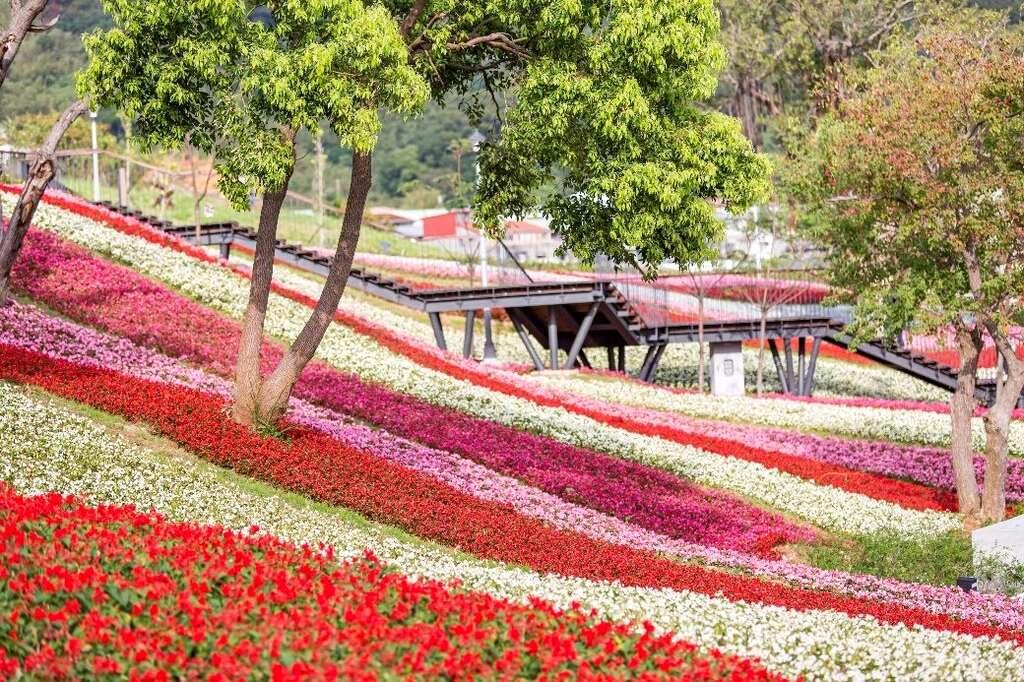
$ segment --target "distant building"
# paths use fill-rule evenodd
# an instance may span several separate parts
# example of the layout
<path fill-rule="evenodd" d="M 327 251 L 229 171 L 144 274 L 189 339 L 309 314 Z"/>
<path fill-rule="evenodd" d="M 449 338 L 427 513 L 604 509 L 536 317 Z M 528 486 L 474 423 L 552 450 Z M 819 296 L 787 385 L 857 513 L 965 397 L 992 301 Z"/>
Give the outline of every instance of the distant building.
<path fill-rule="evenodd" d="M 478 252 L 479 233 L 472 224 L 472 217 L 469 209 L 437 209 L 415 210 L 375 207 L 370 209 L 369 214 L 374 221 L 387 226 L 399 234 L 412 239 L 426 241 L 445 249 L 458 253 Z M 545 218 L 535 218 L 528 220 L 506 220 L 504 242 L 512 254 L 520 261 L 542 261 L 555 259 L 555 250 L 561 242 L 552 233 Z M 498 247 L 492 257 L 503 261 L 504 252 Z"/>

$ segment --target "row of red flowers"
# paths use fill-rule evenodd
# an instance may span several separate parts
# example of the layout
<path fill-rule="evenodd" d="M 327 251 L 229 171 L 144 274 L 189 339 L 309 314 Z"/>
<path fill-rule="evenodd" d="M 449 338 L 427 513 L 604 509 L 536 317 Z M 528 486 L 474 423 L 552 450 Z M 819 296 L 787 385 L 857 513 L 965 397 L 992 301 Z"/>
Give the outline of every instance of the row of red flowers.
<path fill-rule="evenodd" d="M 143 423 L 213 462 L 328 503 L 346 506 L 383 522 L 397 525 L 419 536 L 442 542 L 485 558 L 527 566 L 539 571 L 646 587 L 667 587 L 802 610 L 831 609 L 853 615 L 869 615 L 889 623 L 900 623 L 981 636 L 993 636 L 1024 644 L 1024 634 L 892 604 L 785 586 L 747 577 L 674 562 L 651 553 L 597 541 L 575 533 L 559 531 L 520 515 L 509 506 L 478 500 L 456 491 L 428 477 L 355 450 L 318 433 L 283 423 L 290 441 L 262 436 L 226 418 L 223 400 L 192 389 L 150 382 L 107 370 L 83 366 L 0 345 L 0 378 L 34 385 L 55 394 Z"/>
<path fill-rule="evenodd" d="M 302 375 L 295 394 L 438 449 L 452 451 L 567 500 L 594 508 L 663 534 L 706 545 L 768 555 L 775 544 L 813 539 L 813 532 L 723 492 L 705 489 L 659 469 L 620 459 L 440 407 L 339 372 L 323 364 L 314 362 Z M 239 324 L 127 269 L 101 260 L 78 246 L 65 243 L 48 232 L 30 232 L 13 278 L 16 287 L 62 314 L 210 368 L 226 377 L 230 373 L 239 338 Z M 262 348 L 265 366 L 280 358 L 281 345 L 268 342 Z"/>
<path fill-rule="evenodd" d="M 218 372 L 229 373 L 234 362 L 228 353 L 237 347 L 237 322 L 224 320 L 210 311 L 199 313 L 200 306 L 124 268 L 119 274 L 118 300 L 83 291 L 76 301 L 63 300 L 83 282 L 92 281 L 77 270 L 95 268 L 94 257 L 79 249 L 62 247 L 61 242 L 47 233 L 31 237 L 15 275 L 15 285 L 26 289 L 30 295 L 70 316 L 84 315 L 84 322 L 103 327 L 102 317 L 118 314 L 124 324 L 112 331 L 146 345 L 155 345 L 170 355 L 197 361 L 197 354 L 205 354 Z M 448 357 L 355 316 L 339 311 L 336 319 L 417 362 L 508 395 L 524 398 L 542 405 L 561 407 L 610 425 L 758 463 L 814 481 L 914 509 L 953 510 L 956 504 L 952 492 L 821 461 L 750 446 L 743 442 L 637 421 L 616 410 L 561 398 Z M 187 336 L 185 344 L 159 342 L 154 331 L 132 330 L 138 307 L 149 298 L 159 299 L 160 318 L 165 324 L 159 335 Z M 209 260 L 210 255 L 169 238 L 134 220 L 108 214 L 111 224 L 122 230 Z M 109 211 L 57 197 L 54 201 L 95 218 Z M 275 284 L 278 293 L 312 306 L 313 300 Z M 279 348 L 264 346 L 264 365 L 268 367 L 279 354 Z M 50 262 L 57 251 L 62 251 L 68 267 Z M 98 304 L 104 309 L 101 314 L 80 309 Z M 230 342 L 207 343 L 218 336 Z M 474 419 L 458 415 L 460 424 Z M 174 306 L 167 302 L 176 298 L 183 302 Z M 771 547 L 767 536 L 760 547 Z M 404 437 L 419 438 L 415 433 L 403 433 Z M 345 406 L 331 403 L 331 407 L 345 410 Z M 468 432 L 481 428 L 478 422 Z M 504 434 L 496 442 L 505 442 Z M 205 348 L 198 347 L 197 338 Z"/>
<path fill-rule="evenodd" d="M 656 635 L 648 624 L 635 628 L 603 621 L 578 609 L 561 612 L 538 600 L 525 606 L 427 581 L 411 581 L 381 565 L 370 554 L 358 561 L 336 562 L 328 552 L 295 547 L 266 536 L 240 535 L 218 527 L 175 523 L 125 507 L 95 507 L 54 494 L 24 498 L 0 483 L 0 602 L 5 608 L 0 627 L 0 677 L 27 675 L 46 679 L 124 677 L 141 680 L 197 679 L 223 680 L 270 676 L 274 679 L 336 679 L 373 680 L 392 675 L 455 679 L 499 678 L 604 679 L 782 680 L 753 661 L 711 651 L 705 655 L 666 634 Z"/>

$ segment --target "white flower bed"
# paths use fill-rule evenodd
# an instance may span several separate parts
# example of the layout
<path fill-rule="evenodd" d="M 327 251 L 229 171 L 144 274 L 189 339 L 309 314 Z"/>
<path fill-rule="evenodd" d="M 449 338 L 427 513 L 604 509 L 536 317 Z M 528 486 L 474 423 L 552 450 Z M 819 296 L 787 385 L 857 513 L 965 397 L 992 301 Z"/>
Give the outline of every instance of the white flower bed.
<path fill-rule="evenodd" d="M 858 534 L 889 532 L 918 535 L 942 534 L 960 527 L 956 515 L 940 512 L 907 510 L 896 505 L 808 481 L 756 464 L 604 425 L 589 418 L 485 389 L 421 366 L 342 325 L 336 323 L 329 328 L 317 354 L 329 364 L 429 402 L 578 445 L 665 469 L 701 484 L 728 490 L 766 503 L 772 507 L 834 531 Z M 248 297 L 248 282 L 228 270 L 44 205 L 37 216 L 37 224 L 120 261 L 238 319 L 242 316 Z M 306 307 L 272 293 L 265 326 L 269 335 L 290 340 L 298 333 L 310 313 Z"/>
<path fill-rule="evenodd" d="M 612 381 L 600 377 L 565 374 L 530 375 L 548 385 L 597 399 L 700 417 L 839 435 L 845 437 L 937 446 L 949 446 L 950 416 L 944 413 L 781 400 L 766 400 L 748 397 L 717 397 L 707 394 L 679 393 L 633 382 Z M 1024 423 L 1012 422 L 1010 433 L 1010 450 L 1015 454 L 1024 455 Z M 975 448 L 982 448 L 984 444 L 984 430 L 981 418 L 975 418 L 971 424 Z"/>
<path fill-rule="evenodd" d="M 1024 680 L 1024 648 L 991 639 L 880 623 L 868 617 L 851 617 L 831 611 L 799 612 L 666 589 L 646 589 L 540 574 L 459 556 L 433 544 L 409 540 L 390 529 L 290 496 L 264 492 L 239 478 L 190 457 L 156 453 L 112 436 L 93 422 L 61 408 L 26 397 L 22 390 L 0 383 L 0 476 L 25 494 L 53 490 L 80 495 L 96 503 L 132 504 L 164 513 L 172 519 L 217 524 L 243 531 L 252 524 L 292 542 L 332 545 L 339 556 L 355 556 L 367 548 L 409 576 L 461 581 L 463 586 L 520 601 L 536 595 L 564 608 L 575 601 L 605 616 L 626 622 L 646 619 L 684 639 L 741 655 L 758 657 L 778 672 L 811 680 Z"/>

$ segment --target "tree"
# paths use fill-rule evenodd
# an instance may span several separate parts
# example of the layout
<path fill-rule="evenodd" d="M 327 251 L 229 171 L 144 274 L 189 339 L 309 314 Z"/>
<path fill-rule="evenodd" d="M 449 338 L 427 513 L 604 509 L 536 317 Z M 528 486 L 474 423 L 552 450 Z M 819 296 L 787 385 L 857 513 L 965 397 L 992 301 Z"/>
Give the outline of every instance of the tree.
<path fill-rule="evenodd" d="M 80 81 L 83 91 L 93 93 L 101 104 L 117 107 L 134 119 L 134 135 L 147 146 L 176 147 L 186 142 L 214 156 L 220 191 L 241 208 L 246 206 L 250 190 L 263 193 L 250 290 L 237 363 L 233 415 L 240 423 L 273 425 L 286 407 L 291 388 L 303 366 L 309 361 L 332 319 L 351 265 L 370 179 L 370 152 L 380 126 L 379 109 L 408 113 L 424 103 L 426 86 L 407 64 L 407 53 L 390 15 L 381 6 L 366 8 L 356 0 L 288 0 L 272 3 L 250 16 L 244 4 L 235 1 L 162 3 L 110 0 L 103 4 L 115 21 L 114 29 L 88 37 L 85 44 L 91 62 Z M 295 164 L 295 141 L 301 130 L 317 131 L 324 120 L 353 155 L 352 179 L 343 225 L 327 281 L 311 317 L 270 375 L 264 378 L 259 363 L 280 213 Z"/>
<path fill-rule="evenodd" d="M 671 260 L 683 265 L 708 257 L 724 233 L 710 202 L 718 200 L 731 210 L 743 210 L 768 193 L 768 162 L 754 152 L 736 120 L 696 105 L 712 97 L 723 60 L 717 15 L 711 1 L 677 0 L 668 2 L 579 3 L 553 11 L 541 8 L 534 23 L 497 33 L 460 37 L 461 45 L 489 39 L 520 62 L 512 88 L 514 104 L 504 114 L 500 135 L 483 146 L 480 159 L 481 177 L 476 203 L 476 222 L 498 235 L 503 216 L 523 217 L 538 211 L 551 217 L 551 229 L 562 238 L 561 254 L 571 251 L 585 264 L 601 253 L 617 264 L 628 264 L 653 277 L 662 261 Z"/>
<path fill-rule="evenodd" d="M 889 40 L 905 29 L 944 15 L 962 3 L 954 0 L 785 0 L 784 14 L 786 18 L 781 25 L 781 39 L 786 46 L 784 57 L 789 72 L 802 78 L 805 91 L 811 92 L 818 111 L 829 111 L 845 97 L 847 87 L 843 78 L 849 66 L 857 66 L 869 52 L 884 47 Z"/>
<path fill-rule="evenodd" d="M 40 16 L 47 7 L 49 0 L 11 0 L 8 26 L 0 39 L 0 89 L 5 81 L 12 65 L 23 42 L 28 33 L 42 33 L 54 27 L 58 21 L 59 15 L 42 22 L 38 21 Z"/>
<path fill-rule="evenodd" d="M 193 144 L 217 154 L 224 193 L 238 197 L 242 176 L 265 193 L 236 379 L 234 418 L 245 423 L 273 423 L 285 410 L 292 387 L 331 322 L 346 281 L 372 179 L 370 151 L 379 127 L 377 108 L 408 112 L 422 102 L 425 82 L 436 103 L 458 95 L 477 123 L 490 103 L 500 126 L 482 152 L 477 214 L 493 234 L 499 234 L 503 216 L 543 210 L 571 249 L 586 260 L 603 251 L 619 262 L 641 263 L 651 269 L 668 257 L 684 262 L 704 253 L 721 230 L 709 202 L 715 198 L 738 210 L 767 193 L 767 163 L 751 149 L 734 120 L 694 106 L 712 94 L 722 59 L 717 18 L 711 0 L 621 3 L 453 2 L 390 2 L 383 9 L 341 0 L 272 2 L 263 12 L 269 27 L 252 25 L 237 2 L 130 3 L 125 0 L 107 0 L 117 27 L 85 42 L 92 61 L 84 79 L 87 91 L 134 116 L 136 136 L 155 143 L 178 143 L 191 132 Z M 314 312 L 277 367 L 264 379 L 259 374 L 259 350 L 272 271 L 277 218 L 293 163 L 293 134 L 301 127 L 314 128 L 320 119 L 328 119 L 351 156 L 351 181 L 336 255 Z"/>
<path fill-rule="evenodd" d="M 811 233 L 829 249 L 832 283 L 853 293 L 857 316 L 856 336 L 861 339 L 876 335 L 894 339 L 904 328 L 927 333 L 953 331 L 960 358 L 958 385 L 951 399 L 953 460 L 960 508 L 968 527 L 1004 518 L 1005 508 L 1006 439 L 1011 413 L 1024 387 L 1024 362 L 1017 357 L 1021 338 L 1014 333 L 1024 321 L 1024 174 L 1019 148 L 1024 134 L 1024 40 L 1019 33 L 1006 31 L 1002 15 L 974 13 L 957 15 L 922 32 L 916 39 L 902 37 L 874 58 L 874 68 L 845 74 L 848 91 L 836 113 L 824 117 L 805 151 L 809 162 L 787 182 L 812 207 Z M 980 495 L 972 462 L 971 427 L 980 352 L 986 339 L 995 344 L 999 358 L 995 402 L 985 415 L 985 486 Z"/>
<path fill-rule="evenodd" d="M 54 123 L 60 116 L 60 111 L 43 113 L 24 114 L 13 117 L 4 122 L 4 131 L 6 142 L 17 149 L 35 149 L 46 139 Z M 89 122 L 78 118 L 63 135 L 58 146 L 65 149 L 90 149 L 92 145 Z M 117 139 L 110 131 L 110 127 L 103 123 L 98 123 L 98 148 L 106 150 L 116 149 L 118 145 Z"/>
<path fill-rule="evenodd" d="M 11 271 L 42 196 L 49 184 L 56 175 L 56 149 L 62 137 L 75 120 L 88 111 L 85 101 L 78 101 L 73 104 L 60 115 L 44 141 L 31 160 L 28 176 L 10 218 L 8 227 L 0 243 L 0 305 L 5 304 L 9 293 L 9 283 Z"/>
<path fill-rule="evenodd" d="M 723 74 L 723 82 L 728 91 L 725 104 L 728 112 L 740 120 L 744 132 L 756 149 L 764 147 L 763 132 L 766 118 L 778 114 L 783 103 L 780 90 L 775 81 L 781 75 L 780 62 L 786 48 L 780 28 L 781 19 L 786 16 L 783 0 L 773 0 L 753 3 L 746 0 L 721 0 L 718 4 L 722 21 L 722 39 L 727 52 L 727 64 Z"/>

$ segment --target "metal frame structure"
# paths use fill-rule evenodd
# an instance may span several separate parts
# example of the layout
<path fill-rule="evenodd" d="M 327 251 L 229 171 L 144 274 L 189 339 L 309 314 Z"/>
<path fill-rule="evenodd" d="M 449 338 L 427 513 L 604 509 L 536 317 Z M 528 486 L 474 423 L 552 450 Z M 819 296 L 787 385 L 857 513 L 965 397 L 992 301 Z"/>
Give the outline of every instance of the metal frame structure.
<path fill-rule="evenodd" d="M 668 343 L 696 342 L 700 336 L 708 343 L 745 341 L 761 338 L 761 320 L 705 321 L 701 330 L 696 323 L 650 327 L 612 282 L 535 283 L 481 288 L 447 289 L 422 292 L 361 268 L 352 268 L 346 284 L 350 287 L 427 314 L 439 349 L 447 350 L 441 313 L 463 312 L 465 320 L 463 356 L 471 356 L 476 312 L 489 308 L 505 309 L 536 370 L 591 366 L 585 348 L 605 347 L 609 369 L 626 372 L 625 346 L 647 346 L 647 351 L 638 376 L 644 381 L 652 381 Z M 855 346 L 845 331 L 845 322 L 828 317 L 807 316 L 765 320 L 764 331 L 783 392 L 803 396 L 812 395 L 817 359 L 824 340 L 949 391 L 956 390 L 956 370 L 904 348 L 893 348 L 876 341 Z M 196 245 L 219 245 L 221 257 L 228 259 L 233 243 L 255 249 L 257 233 L 234 222 L 203 224 L 197 236 L 195 226 L 178 226 L 105 202 L 97 202 L 112 210 L 141 219 L 158 229 Z M 307 271 L 326 276 L 332 260 L 306 248 L 278 240 L 274 258 Z M 975 394 L 982 403 L 991 404 L 995 397 L 995 383 L 979 383 Z M 535 338 L 547 352 L 548 365 L 533 344 Z M 793 338 L 797 340 L 795 363 L 793 355 Z M 809 353 L 806 348 L 807 338 L 813 339 Z M 1017 405 L 1024 408 L 1024 395 Z"/>

